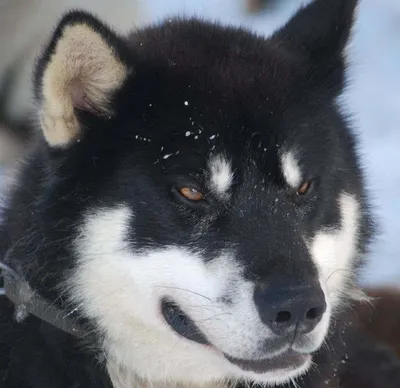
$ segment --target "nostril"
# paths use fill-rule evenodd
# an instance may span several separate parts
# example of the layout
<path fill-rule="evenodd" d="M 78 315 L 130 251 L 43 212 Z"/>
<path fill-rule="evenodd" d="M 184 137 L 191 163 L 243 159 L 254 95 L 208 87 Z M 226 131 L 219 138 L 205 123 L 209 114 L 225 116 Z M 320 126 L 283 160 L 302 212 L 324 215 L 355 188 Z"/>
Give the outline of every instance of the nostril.
<path fill-rule="evenodd" d="M 280 311 L 282 312 L 278 312 L 276 316 L 276 322 L 282 324 L 288 323 L 291 319 L 292 318 L 292 314 L 288 311 Z"/>
<path fill-rule="evenodd" d="M 309 309 L 306 314 L 306 318 L 309 320 L 315 320 L 322 316 L 324 312 L 324 308 L 320 307 L 314 307 L 310 309 Z"/>
<path fill-rule="evenodd" d="M 327 308 L 323 291 L 319 285 L 312 282 L 298 284 L 296 281 L 289 281 L 282 284 L 276 284 L 271 283 L 266 287 L 261 285 L 257 285 L 254 290 L 254 301 L 262 321 L 265 324 L 276 334 L 280 336 L 285 336 L 292 335 L 296 330 L 300 334 L 304 334 L 309 333 L 314 330 L 322 318 Z"/>

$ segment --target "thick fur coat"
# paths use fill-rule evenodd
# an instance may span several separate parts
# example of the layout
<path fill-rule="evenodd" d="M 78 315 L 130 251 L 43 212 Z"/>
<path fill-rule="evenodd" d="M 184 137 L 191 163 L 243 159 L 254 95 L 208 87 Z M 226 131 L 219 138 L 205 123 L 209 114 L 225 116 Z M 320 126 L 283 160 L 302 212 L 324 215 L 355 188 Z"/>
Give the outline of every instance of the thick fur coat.
<path fill-rule="evenodd" d="M 39 297 L 61 311 L 55 319 L 73 319 L 86 334 L 81 337 L 68 334 L 37 318 L 14 315 L 11 304 L 1 299 L 1 377 L 6 388 L 112 387 L 116 388 L 237 387 L 249 385 L 314 388 L 327 387 L 359 387 L 359 380 L 369 378 L 363 387 L 398 387 L 398 362 L 390 351 L 375 344 L 356 329 L 345 314 L 352 301 L 364 298 L 356 282 L 374 229 L 353 133 L 335 101 L 345 86 L 345 49 L 350 36 L 356 0 L 317 0 L 299 11 L 284 27 L 267 40 L 244 30 L 201 21 L 172 19 L 121 37 L 92 15 L 76 11 L 64 15 L 37 64 L 34 88 L 41 131 L 35 150 L 25 160 L 8 197 L 1 230 L 0 249 L 5 262 L 24 278 Z M 374 368 L 382 359 L 389 368 Z"/>

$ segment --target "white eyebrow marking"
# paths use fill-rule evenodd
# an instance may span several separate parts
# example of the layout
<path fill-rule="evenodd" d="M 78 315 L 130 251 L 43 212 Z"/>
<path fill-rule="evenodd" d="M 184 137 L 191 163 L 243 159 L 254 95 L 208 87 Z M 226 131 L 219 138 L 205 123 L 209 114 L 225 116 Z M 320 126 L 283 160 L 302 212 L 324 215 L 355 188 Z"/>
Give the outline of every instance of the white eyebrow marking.
<path fill-rule="evenodd" d="M 297 160 L 293 151 L 289 151 L 282 154 L 281 161 L 282 169 L 284 177 L 287 183 L 293 188 L 298 188 L 300 185 L 302 180 L 302 176 L 300 168 Z"/>
<path fill-rule="evenodd" d="M 226 197 L 232 183 L 233 178 L 233 174 L 230 162 L 224 157 L 220 155 L 212 157 L 209 163 L 210 177 L 210 187 L 213 192 L 217 195 L 222 197 Z"/>

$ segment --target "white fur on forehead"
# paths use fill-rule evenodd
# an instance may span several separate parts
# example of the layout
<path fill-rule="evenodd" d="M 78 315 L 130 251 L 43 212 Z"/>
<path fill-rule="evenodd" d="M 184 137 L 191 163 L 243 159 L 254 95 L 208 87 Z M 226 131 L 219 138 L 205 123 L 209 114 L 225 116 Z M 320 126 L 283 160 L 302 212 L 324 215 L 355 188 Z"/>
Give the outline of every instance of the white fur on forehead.
<path fill-rule="evenodd" d="M 209 183 L 211 191 L 216 195 L 223 198 L 229 196 L 229 191 L 231 187 L 233 179 L 233 173 L 230 161 L 226 157 L 222 155 L 211 156 L 209 163 L 209 173 L 210 179 Z"/>
<path fill-rule="evenodd" d="M 101 35 L 87 24 L 76 24 L 65 27 L 45 68 L 42 81 L 42 90 L 41 123 L 45 138 L 51 146 L 65 146 L 78 136 L 80 131 L 80 126 L 74 112 L 75 108 L 110 114 L 109 103 L 109 95 L 121 86 L 128 73 L 128 68 L 118 59 L 110 46 Z"/>
<path fill-rule="evenodd" d="M 284 177 L 286 181 L 289 186 L 296 189 L 300 186 L 302 179 L 302 175 L 301 170 L 299 166 L 295 151 L 290 150 L 282 153 L 281 156 L 281 166 Z"/>

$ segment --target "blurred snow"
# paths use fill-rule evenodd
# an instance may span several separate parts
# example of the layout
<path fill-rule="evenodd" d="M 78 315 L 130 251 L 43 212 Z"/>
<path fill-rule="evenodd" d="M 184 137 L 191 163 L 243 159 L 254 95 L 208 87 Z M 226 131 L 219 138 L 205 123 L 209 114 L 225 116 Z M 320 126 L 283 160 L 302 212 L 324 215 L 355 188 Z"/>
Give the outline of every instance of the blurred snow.
<path fill-rule="evenodd" d="M 342 98 L 347 109 L 354 114 L 354 125 L 360 135 L 363 157 L 369 188 L 381 227 L 381 234 L 372 246 L 371 262 L 365 273 L 365 282 L 371 284 L 391 283 L 400 285 L 400 71 L 400 0 L 362 0 L 353 41 L 349 48 L 349 54 L 352 67 L 349 73 L 351 85 Z M 242 25 L 263 34 L 268 35 L 285 22 L 300 4 L 308 1 L 292 0 L 283 0 L 278 11 L 256 16 L 245 14 L 243 7 L 244 1 L 220 0 L 139 0 L 146 8 L 148 19 L 157 20 L 167 16 L 183 15 L 192 15 L 201 16 L 237 25 Z"/>
<path fill-rule="evenodd" d="M 400 75 L 399 71 L 400 59 L 400 2 L 396 0 L 363 0 L 353 44 L 350 53 L 354 65 L 350 73 L 351 87 L 345 95 L 345 99 L 350 109 L 356 113 L 355 124 L 360 133 L 360 137 L 363 143 L 363 157 L 370 191 L 381 228 L 381 233 L 372 248 L 370 265 L 366 274 L 366 280 L 375 283 L 383 283 L 400 284 Z"/>

